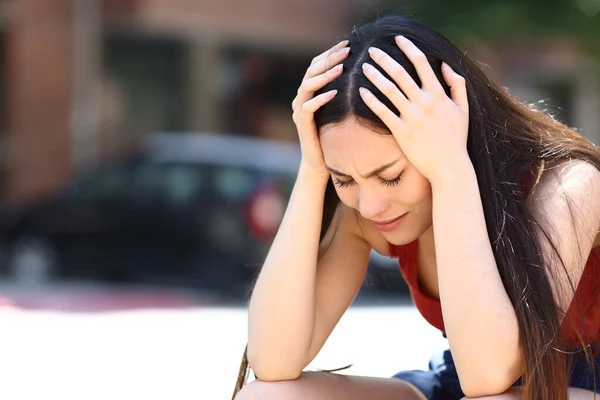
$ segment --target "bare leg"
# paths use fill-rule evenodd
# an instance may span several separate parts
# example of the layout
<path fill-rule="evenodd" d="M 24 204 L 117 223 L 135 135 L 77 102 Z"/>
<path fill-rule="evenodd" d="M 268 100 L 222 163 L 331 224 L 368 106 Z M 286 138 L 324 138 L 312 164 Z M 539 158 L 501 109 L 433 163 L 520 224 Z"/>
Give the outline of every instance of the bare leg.
<path fill-rule="evenodd" d="M 502 394 L 498 395 L 482 397 L 476 399 L 483 400 L 521 400 L 521 390 L 518 388 L 511 388 L 506 392 Z M 586 390 L 574 388 L 569 388 L 568 392 L 569 400 L 592 400 L 595 398 L 593 392 Z M 464 397 L 463 400 L 470 400 L 472 399 Z M 596 397 L 600 399 L 600 395 Z"/>
<path fill-rule="evenodd" d="M 366 400 L 427 400 L 411 383 L 393 378 L 378 378 L 351 376 L 320 372 L 305 372 L 296 380 L 291 381 L 269 382 L 253 381 L 242 389 L 235 400 Z"/>

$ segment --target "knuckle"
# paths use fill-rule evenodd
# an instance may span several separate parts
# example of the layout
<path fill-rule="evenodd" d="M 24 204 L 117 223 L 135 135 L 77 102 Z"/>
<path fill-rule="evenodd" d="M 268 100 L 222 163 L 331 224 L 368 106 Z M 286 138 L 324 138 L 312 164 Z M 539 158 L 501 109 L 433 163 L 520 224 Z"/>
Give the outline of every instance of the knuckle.
<path fill-rule="evenodd" d="M 310 113 L 310 104 L 311 103 L 307 102 L 302 105 L 301 110 L 302 114 L 304 114 L 305 115 Z"/>
<path fill-rule="evenodd" d="M 303 81 L 303 82 L 300 87 L 299 87 L 297 92 L 296 101 L 300 101 L 297 99 L 304 97 L 304 95 L 306 91 L 306 81 Z"/>
<path fill-rule="evenodd" d="M 445 98 L 446 96 L 446 94 L 444 90 L 440 84 L 440 87 L 432 91 L 431 95 L 435 101 L 438 101 Z"/>
<path fill-rule="evenodd" d="M 420 51 L 413 51 L 412 54 L 413 61 L 418 64 L 421 64 L 428 63 L 427 56 L 426 58 L 425 54 Z"/>
<path fill-rule="evenodd" d="M 381 86 L 382 86 L 383 91 L 388 93 L 394 91 L 395 88 L 396 90 L 396 87 L 391 81 L 387 80 L 383 82 L 382 82 Z"/>
<path fill-rule="evenodd" d="M 398 64 L 397 64 L 393 66 L 392 66 L 390 70 L 391 75 L 394 77 L 398 78 L 402 78 L 404 75 L 405 71 L 403 67 Z"/>
<path fill-rule="evenodd" d="M 420 104 L 422 109 L 427 112 L 432 112 L 435 108 L 436 101 L 435 100 L 432 96 L 424 96 L 421 100 Z"/>

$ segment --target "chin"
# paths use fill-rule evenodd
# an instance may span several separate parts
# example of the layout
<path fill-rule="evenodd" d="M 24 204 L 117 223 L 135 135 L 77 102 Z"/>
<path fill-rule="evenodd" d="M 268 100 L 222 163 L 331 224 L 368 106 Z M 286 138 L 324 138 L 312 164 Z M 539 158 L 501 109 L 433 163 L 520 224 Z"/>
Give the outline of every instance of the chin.
<path fill-rule="evenodd" d="M 411 232 L 411 234 L 404 229 L 398 229 L 390 232 L 381 232 L 382 234 L 387 240 L 391 244 L 399 246 L 408 244 L 419 238 L 420 235 L 415 234 Z"/>
<path fill-rule="evenodd" d="M 426 233 L 433 227 L 429 225 L 424 227 L 408 226 L 400 226 L 393 231 L 387 232 L 380 232 L 387 240 L 391 244 L 399 246 L 408 244 L 418 239 Z"/>

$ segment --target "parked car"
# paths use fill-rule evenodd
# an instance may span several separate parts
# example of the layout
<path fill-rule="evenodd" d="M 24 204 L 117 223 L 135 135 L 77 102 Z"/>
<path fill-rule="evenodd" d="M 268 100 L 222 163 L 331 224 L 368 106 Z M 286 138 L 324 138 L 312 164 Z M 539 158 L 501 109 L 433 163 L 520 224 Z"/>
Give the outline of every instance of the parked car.
<path fill-rule="evenodd" d="M 213 135 L 164 133 L 151 136 L 139 153 L 74 179 L 61 191 L 17 212 L 4 213 L 0 218 L 0 240 L 5 251 L 2 272 L 17 281 L 41 284 L 56 278 L 81 278 L 159 284 L 181 284 L 227 290 L 236 287 L 247 287 L 264 259 L 282 217 L 295 180 L 300 158 L 299 146 L 295 144 L 223 135 Z"/>

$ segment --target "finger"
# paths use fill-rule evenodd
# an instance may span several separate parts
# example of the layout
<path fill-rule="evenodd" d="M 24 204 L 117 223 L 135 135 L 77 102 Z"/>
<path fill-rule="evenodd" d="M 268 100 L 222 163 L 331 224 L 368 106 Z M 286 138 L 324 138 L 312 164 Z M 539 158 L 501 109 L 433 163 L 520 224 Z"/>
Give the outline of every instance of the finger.
<path fill-rule="evenodd" d="M 318 109 L 331 100 L 336 96 L 338 90 L 332 90 L 325 93 L 323 93 L 304 103 L 301 110 L 303 120 L 306 120 L 307 118 L 314 119 L 313 115 Z"/>
<path fill-rule="evenodd" d="M 305 80 L 301 85 L 301 89 L 312 94 L 313 93 L 320 89 L 328 83 L 332 81 L 340 75 L 343 71 L 343 64 L 339 64 L 324 73 Z"/>
<path fill-rule="evenodd" d="M 339 64 L 331 69 L 320 75 L 304 80 L 298 90 L 298 93 L 292 104 L 293 111 L 298 105 L 303 104 L 311 99 L 316 91 L 320 89 L 340 75 L 343 71 L 343 64 Z"/>
<path fill-rule="evenodd" d="M 406 115 L 410 108 L 410 103 L 403 93 L 399 90 L 397 86 L 388 79 L 379 71 L 373 66 L 365 62 L 362 67 L 365 75 L 396 107 L 400 112 L 401 115 Z"/>
<path fill-rule="evenodd" d="M 307 70 L 304 79 L 310 78 L 321 74 L 325 72 L 335 65 L 340 63 L 342 61 L 348 56 L 350 49 L 349 47 L 345 47 L 311 65 Z"/>
<path fill-rule="evenodd" d="M 401 119 L 397 116 L 384 104 L 380 101 L 366 88 L 360 87 L 359 92 L 361 97 L 365 103 L 384 123 L 392 133 L 397 134 L 395 132 L 403 131 L 403 126 L 404 124 Z"/>
<path fill-rule="evenodd" d="M 396 42 L 399 47 L 411 62 L 414 65 L 423 87 L 429 91 L 436 92 L 444 91 L 432 68 L 427 58 L 422 51 L 415 46 L 410 40 L 402 36 L 396 36 Z"/>
<path fill-rule="evenodd" d="M 401 65 L 385 52 L 372 46 L 369 50 L 369 54 L 374 61 L 393 79 L 411 101 L 415 101 L 419 99 L 422 94 L 422 90 L 408 73 Z"/>
<path fill-rule="evenodd" d="M 442 74 L 447 84 L 449 85 L 452 99 L 462 110 L 468 112 L 468 99 L 465 78 L 458 74 L 447 64 L 443 61 L 441 71 L 442 69 Z"/>
<path fill-rule="evenodd" d="M 311 65 L 316 63 L 320 61 L 330 55 L 338 51 L 343 48 L 344 48 L 349 44 L 349 40 L 343 40 L 331 48 L 313 58 L 312 62 L 311 60 Z"/>

